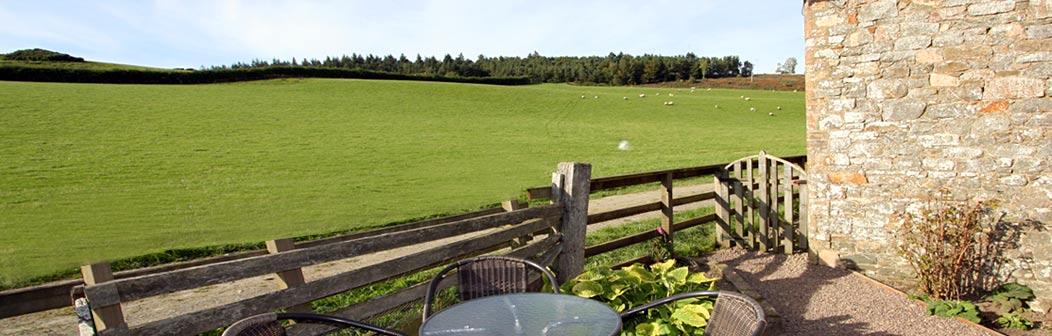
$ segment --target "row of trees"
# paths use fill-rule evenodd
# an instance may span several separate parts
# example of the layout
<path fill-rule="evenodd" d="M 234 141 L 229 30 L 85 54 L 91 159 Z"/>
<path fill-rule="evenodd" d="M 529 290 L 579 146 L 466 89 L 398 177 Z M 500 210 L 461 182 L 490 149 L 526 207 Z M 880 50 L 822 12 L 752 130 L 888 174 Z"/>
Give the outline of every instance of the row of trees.
<path fill-rule="evenodd" d="M 230 66 L 213 67 L 213 69 L 232 69 L 284 66 L 355 69 L 412 75 L 458 77 L 527 77 L 534 83 L 557 82 L 573 82 L 585 84 L 631 85 L 711 78 L 752 76 L 753 64 L 747 61 L 742 62 L 738 56 L 712 57 L 699 57 L 691 53 L 679 56 L 666 56 L 652 55 L 634 56 L 621 53 L 587 57 L 545 57 L 535 52 L 525 57 L 487 57 L 480 54 L 476 60 L 467 59 L 461 54 L 456 57 L 447 54 L 440 60 L 434 57 L 422 57 L 418 55 L 412 61 L 403 54 L 398 57 L 351 54 L 338 57 L 327 57 L 323 60 L 316 59 L 286 60 L 254 60 L 248 63 L 237 63 Z"/>

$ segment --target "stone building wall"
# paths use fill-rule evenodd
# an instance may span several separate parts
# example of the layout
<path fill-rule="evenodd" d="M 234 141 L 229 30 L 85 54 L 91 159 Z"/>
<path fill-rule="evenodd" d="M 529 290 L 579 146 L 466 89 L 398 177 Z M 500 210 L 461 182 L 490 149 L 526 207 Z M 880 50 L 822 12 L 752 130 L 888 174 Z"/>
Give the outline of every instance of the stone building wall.
<path fill-rule="evenodd" d="M 809 212 L 813 247 L 861 269 L 874 278 L 890 280 L 911 278 L 909 267 L 894 253 L 891 232 L 898 227 L 892 216 L 894 212 L 915 211 L 935 190 L 946 189 L 958 200 L 999 200 L 1008 222 L 1036 224 L 1036 229 L 1024 230 L 1020 249 L 1012 251 L 1011 277 L 1035 289 L 1046 307 L 1052 304 L 1052 79 L 1052 0 L 804 0 L 807 90 L 807 134 L 810 199 Z"/>

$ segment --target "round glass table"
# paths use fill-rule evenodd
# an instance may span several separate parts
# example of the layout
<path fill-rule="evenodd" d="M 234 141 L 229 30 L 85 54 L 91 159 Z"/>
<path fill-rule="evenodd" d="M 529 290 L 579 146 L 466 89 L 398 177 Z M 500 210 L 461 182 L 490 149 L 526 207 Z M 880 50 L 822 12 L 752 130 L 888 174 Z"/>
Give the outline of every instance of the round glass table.
<path fill-rule="evenodd" d="M 609 336 L 619 334 L 621 327 L 620 315 L 602 302 L 565 294 L 541 293 L 522 293 L 486 297 L 462 302 L 438 312 L 429 318 L 420 328 L 420 336 L 459 335 L 525 336 L 536 335 L 553 336 L 560 335 Z"/>

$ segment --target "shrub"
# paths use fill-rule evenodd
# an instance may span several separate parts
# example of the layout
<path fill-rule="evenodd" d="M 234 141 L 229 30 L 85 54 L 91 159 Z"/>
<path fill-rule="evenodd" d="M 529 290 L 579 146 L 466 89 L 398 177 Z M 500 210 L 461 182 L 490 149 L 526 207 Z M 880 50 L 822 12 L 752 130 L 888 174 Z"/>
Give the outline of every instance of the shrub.
<path fill-rule="evenodd" d="M 686 267 L 675 267 L 675 260 L 669 260 L 646 267 L 639 263 L 614 271 L 588 271 L 562 285 L 562 291 L 603 302 L 618 311 L 623 311 L 674 294 L 705 289 L 714 290 L 716 279 L 710 279 L 701 273 L 690 273 Z M 644 318 L 625 321 L 623 327 L 624 335 L 647 335 L 668 334 L 676 330 L 683 334 L 699 334 L 707 324 L 715 299 L 686 299 L 651 309 L 643 313 Z"/>
<path fill-rule="evenodd" d="M 932 197 L 919 215 L 907 214 L 898 214 L 902 222 L 896 234 L 897 245 L 896 250 L 909 264 L 918 277 L 920 290 L 936 299 L 949 299 L 958 300 L 963 296 L 975 294 L 981 289 L 984 272 L 996 259 L 997 255 L 991 247 L 996 224 L 1004 216 L 994 217 L 990 208 L 994 203 L 978 202 L 971 204 Z"/>
<path fill-rule="evenodd" d="M 43 49 L 36 48 L 34 49 L 24 49 L 15 51 L 9 54 L 3 55 L 2 59 L 12 60 L 33 61 L 67 62 L 84 62 L 84 58 L 74 57 L 67 54 L 55 52 Z"/>

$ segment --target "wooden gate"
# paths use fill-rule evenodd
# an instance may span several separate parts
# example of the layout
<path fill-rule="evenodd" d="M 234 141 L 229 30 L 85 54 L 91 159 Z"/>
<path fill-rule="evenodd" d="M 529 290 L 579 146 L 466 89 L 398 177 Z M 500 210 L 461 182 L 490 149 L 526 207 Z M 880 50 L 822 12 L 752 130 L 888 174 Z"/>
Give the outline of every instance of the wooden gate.
<path fill-rule="evenodd" d="M 714 189 L 716 193 L 716 205 L 717 223 L 716 234 L 718 244 L 723 247 L 729 247 L 733 244 L 761 251 L 771 251 L 780 250 L 787 254 L 791 253 L 795 250 L 807 250 L 807 196 L 806 173 L 801 166 L 777 157 L 771 156 L 762 151 L 757 155 L 743 158 L 726 165 L 714 178 Z"/>

